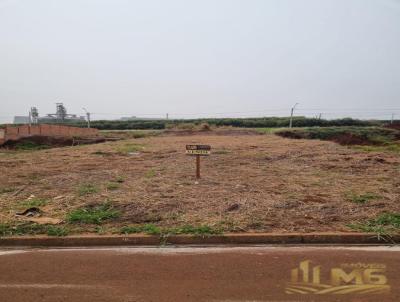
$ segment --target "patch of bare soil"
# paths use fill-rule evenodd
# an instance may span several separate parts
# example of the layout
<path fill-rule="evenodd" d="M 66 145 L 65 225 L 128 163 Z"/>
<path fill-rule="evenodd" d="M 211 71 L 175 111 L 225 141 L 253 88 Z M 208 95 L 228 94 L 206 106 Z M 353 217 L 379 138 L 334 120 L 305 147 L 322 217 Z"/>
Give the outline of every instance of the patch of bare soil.
<path fill-rule="evenodd" d="M 361 137 L 361 136 L 350 133 L 338 133 L 334 135 L 333 135 L 326 140 L 329 140 L 335 142 L 342 145 L 375 145 L 376 143 L 372 141 L 365 137 Z M 299 139 L 307 139 L 309 138 L 307 134 L 307 133 L 299 131 L 293 131 L 287 130 L 289 131 L 279 131 L 278 135 L 286 138 Z"/>
<path fill-rule="evenodd" d="M 77 145 L 86 144 L 93 144 L 103 142 L 107 139 L 103 137 L 82 138 L 62 137 L 38 136 L 30 136 L 32 137 L 27 137 L 16 140 L 10 140 L 5 142 L 0 148 L 13 149 L 24 149 L 47 148 L 53 148 L 60 147 Z"/>
<path fill-rule="evenodd" d="M 324 231 L 350 231 L 347 224 L 372 218 L 385 211 L 400 212 L 400 156 L 390 153 L 370 153 L 354 150 L 331 142 L 308 140 L 292 140 L 272 135 L 243 135 L 235 133 L 217 134 L 212 132 L 206 134 L 157 136 L 98 144 L 27 152 L 0 152 L 0 222 L 15 223 L 19 218 L 15 214 L 28 199 L 34 197 L 46 201 L 40 208 L 46 217 L 65 220 L 67 213 L 83 206 L 109 202 L 123 214 L 102 227 L 117 229 L 125 225 L 151 223 L 161 226 L 204 225 L 218 226 L 230 231 L 303 232 Z M 202 180 L 195 180 L 195 158 L 185 155 L 185 144 L 208 144 L 212 146 L 212 156 L 202 158 Z M 354 203 L 348 196 L 369 194 L 375 197 L 364 204 Z M 82 192 L 82 185 L 90 185 L 95 189 Z"/>
<path fill-rule="evenodd" d="M 375 143 L 363 137 L 358 136 L 350 133 L 342 133 L 344 134 L 340 134 L 332 138 L 332 142 L 333 141 L 342 145 L 374 145 Z"/>

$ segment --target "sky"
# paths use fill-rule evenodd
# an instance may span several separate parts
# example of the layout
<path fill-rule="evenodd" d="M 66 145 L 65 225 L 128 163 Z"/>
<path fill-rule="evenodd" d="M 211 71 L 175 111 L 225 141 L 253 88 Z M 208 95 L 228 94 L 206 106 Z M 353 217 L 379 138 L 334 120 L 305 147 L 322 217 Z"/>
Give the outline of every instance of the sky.
<path fill-rule="evenodd" d="M 92 119 L 114 119 L 122 116 L 163 117 L 168 113 L 171 118 L 270 116 L 287 116 L 292 106 L 297 103 L 295 115 L 315 116 L 322 113 L 322 117 L 390 118 L 393 112 L 400 119 L 400 0 L 392 0 L 34 0 L 0 0 L 0 122 L 11 122 L 14 115 L 26 115 L 31 106 L 37 106 L 40 115 L 55 112 L 55 102 L 63 102 L 69 113 L 84 115 L 83 107 L 92 113 Z"/>

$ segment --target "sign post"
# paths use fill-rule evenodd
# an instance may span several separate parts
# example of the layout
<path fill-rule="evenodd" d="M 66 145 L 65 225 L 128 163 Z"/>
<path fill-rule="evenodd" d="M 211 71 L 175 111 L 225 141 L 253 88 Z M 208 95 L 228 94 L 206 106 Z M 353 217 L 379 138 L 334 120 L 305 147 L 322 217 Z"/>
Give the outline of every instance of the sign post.
<path fill-rule="evenodd" d="M 196 156 L 196 179 L 200 179 L 201 175 L 200 174 L 200 157 L 203 156 L 209 156 L 211 152 L 211 146 L 207 145 L 186 145 L 186 154 L 189 155 Z"/>
<path fill-rule="evenodd" d="M 201 175 L 200 174 L 200 155 L 196 155 L 196 178 L 199 179 L 200 179 Z"/>

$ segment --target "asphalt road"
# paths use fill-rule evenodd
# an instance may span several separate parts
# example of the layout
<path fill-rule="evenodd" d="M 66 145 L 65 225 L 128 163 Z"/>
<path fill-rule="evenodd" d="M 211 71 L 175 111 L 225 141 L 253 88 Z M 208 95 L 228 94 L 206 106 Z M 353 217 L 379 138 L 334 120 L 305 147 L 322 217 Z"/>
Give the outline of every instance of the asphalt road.
<path fill-rule="evenodd" d="M 366 248 L 310 247 L 226 247 L 185 248 L 138 248 L 50 249 L 0 250 L 0 301 L 108 301 L 277 301 L 358 301 L 400 301 L 400 247 L 370 247 Z"/>

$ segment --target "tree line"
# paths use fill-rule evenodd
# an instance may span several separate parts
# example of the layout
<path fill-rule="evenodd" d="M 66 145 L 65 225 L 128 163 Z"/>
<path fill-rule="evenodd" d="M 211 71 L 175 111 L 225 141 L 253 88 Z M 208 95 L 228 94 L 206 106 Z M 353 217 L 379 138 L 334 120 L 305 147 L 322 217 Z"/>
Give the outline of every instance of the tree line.
<path fill-rule="evenodd" d="M 261 118 L 216 118 L 194 119 L 173 119 L 168 120 L 164 119 L 144 120 L 137 119 L 133 120 L 97 120 L 91 121 L 91 127 L 103 130 L 116 130 L 137 129 L 141 130 L 152 129 L 160 129 L 173 128 L 176 126 L 187 124 L 198 125 L 206 123 L 212 126 L 228 126 L 248 128 L 281 128 L 288 127 L 290 119 L 289 117 L 265 117 Z M 321 127 L 342 126 L 380 126 L 390 121 L 374 120 L 362 120 L 349 118 L 335 119 L 329 120 L 325 119 L 301 117 L 293 117 L 293 127 L 313 127 L 317 126 Z M 56 122 L 56 124 L 61 124 L 80 127 L 85 127 L 87 126 L 86 122 L 66 122 Z"/>

